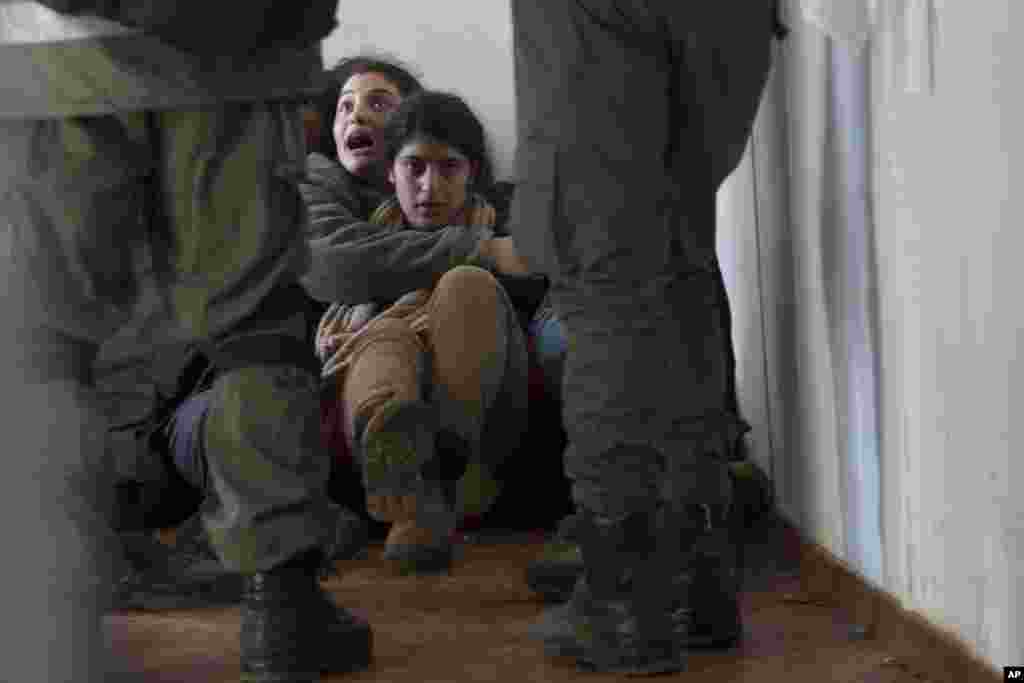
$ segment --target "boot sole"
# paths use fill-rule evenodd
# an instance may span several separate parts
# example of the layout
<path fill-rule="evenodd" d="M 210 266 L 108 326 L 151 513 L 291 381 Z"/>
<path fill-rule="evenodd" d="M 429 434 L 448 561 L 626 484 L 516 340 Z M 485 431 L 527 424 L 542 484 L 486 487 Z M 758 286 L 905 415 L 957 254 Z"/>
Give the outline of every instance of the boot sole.
<path fill-rule="evenodd" d="M 585 655 L 577 659 L 577 669 L 592 673 L 607 673 L 634 677 L 659 675 L 683 672 L 687 669 L 685 653 L 676 658 L 664 658 L 640 662 L 623 661 L 611 663 L 600 662 Z"/>
<path fill-rule="evenodd" d="M 317 672 L 247 672 L 243 670 L 240 677 L 241 683 L 318 683 L 323 675 L 331 674 L 352 673 L 367 670 L 372 662 L 373 633 L 370 625 L 360 621 L 357 625 L 343 630 L 336 628 L 328 632 L 318 644 L 322 652 L 328 653 Z"/>
<path fill-rule="evenodd" d="M 422 402 L 406 402 L 387 406 L 378 429 L 370 434 L 364 434 L 368 419 L 357 425 L 357 433 L 364 433 L 361 445 L 361 450 L 364 461 L 364 477 L 367 458 L 375 459 L 386 453 L 390 456 L 400 455 L 398 461 L 408 461 L 407 467 L 397 469 L 419 470 L 423 464 L 433 458 L 436 427 L 436 413 L 432 407 Z M 408 443 L 396 444 L 393 437 L 396 433 L 409 437 Z M 378 487 L 378 481 L 365 481 L 367 491 L 375 491 Z M 392 467 L 385 466 L 383 479 L 392 479 L 394 475 Z M 407 494 L 417 493 L 408 490 Z"/>
<path fill-rule="evenodd" d="M 589 655 L 588 651 L 575 640 L 566 638 L 556 641 L 548 641 L 544 643 L 544 651 L 547 656 L 559 658 L 569 657 L 576 660 L 576 665 L 579 670 L 591 673 L 610 673 L 629 676 L 646 676 L 680 672 L 686 670 L 686 663 L 685 654 L 681 654 L 679 658 L 673 659 L 665 658 L 642 662 L 632 662 L 622 661 L 611 663 L 605 661 L 599 662 Z"/>
<path fill-rule="evenodd" d="M 695 636 L 687 637 L 682 643 L 682 647 L 687 650 L 712 650 L 727 649 L 737 646 L 742 639 L 742 632 L 733 634 L 710 636 Z M 583 660 L 587 659 L 585 649 L 574 640 L 568 639 L 548 640 L 543 643 L 545 654 L 551 657 L 572 657 Z"/>
<path fill-rule="evenodd" d="M 285 673 L 281 674 L 273 673 L 242 673 L 240 676 L 240 683 L 318 683 L 321 678 L 321 673 L 311 673 L 303 672 L 301 673 Z"/>
<path fill-rule="evenodd" d="M 542 629 L 531 632 L 531 636 L 542 643 L 546 655 L 554 657 L 571 657 L 584 660 L 587 656 L 587 650 L 576 638 L 572 630 L 557 623 L 546 626 L 546 632 Z M 730 629 L 704 635 L 689 632 L 681 641 L 680 645 L 683 650 L 710 650 L 727 649 L 736 645 L 744 637 L 741 621 Z"/>
<path fill-rule="evenodd" d="M 554 603 L 566 602 L 571 596 L 578 578 L 583 572 L 583 565 L 557 564 L 531 564 L 526 571 L 526 582 L 529 588 L 543 597 L 547 602 Z"/>
<path fill-rule="evenodd" d="M 743 637 L 743 630 L 741 625 L 735 629 L 726 632 L 704 635 L 689 634 L 684 641 L 684 647 L 688 649 L 729 649 L 739 644 Z"/>

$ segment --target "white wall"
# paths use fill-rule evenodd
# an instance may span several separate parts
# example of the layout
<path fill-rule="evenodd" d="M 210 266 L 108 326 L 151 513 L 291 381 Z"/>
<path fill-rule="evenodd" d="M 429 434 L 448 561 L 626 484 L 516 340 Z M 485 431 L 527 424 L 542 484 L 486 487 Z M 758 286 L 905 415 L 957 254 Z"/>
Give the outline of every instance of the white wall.
<path fill-rule="evenodd" d="M 415 69 L 426 87 L 454 91 L 463 96 L 480 116 L 491 138 L 498 179 L 512 179 L 514 171 L 515 125 L 512 43 L 510 6 L 507 0 L 488 0 L 481 2 L 422 3 L 405 0 L 340 0 L 338 16 L 339 27 L 325 39 L 323 46 L 325 65 L 331 67 L 339 58 L 368 51 L 381 52 L 398 57 Z"/>
<path fill-rule="evenodd" d="M 1011 6 L 1020 12 L 1019 0 L 995 0 L 967 5 L 950 0 L 937 0 L 936 92 L 930 98 L 883 86 L 887 45 L 876 48 L 880 87 L 875 109 L 880 152 L 876 160 L 878 249 L 889 316 L 882 348 L 890 357 L 889 385 L 894 392 L 883 437 L 892 454 L 891 475 L 897 485 L 886 491 L 886 523 L 892 529 L 890 577 L 904 601 L 963 637 L 995 666 L 1024 660 L 1024 498 L 1020 493 L 1024 436 L 1018 428 L 1024 365 L 1019 357 L 1024 319 L 1019 290 L 1024 282 L 1018 256 L 1024 248 L 1024 198 L 1011 182 L 1011 157 L 1024 153 L 1024 133 L 1018 125 L 1024 114 L 1024 86 L 1014 65 L 1024 64 L 1023 23 L 1011 21 Z"/>

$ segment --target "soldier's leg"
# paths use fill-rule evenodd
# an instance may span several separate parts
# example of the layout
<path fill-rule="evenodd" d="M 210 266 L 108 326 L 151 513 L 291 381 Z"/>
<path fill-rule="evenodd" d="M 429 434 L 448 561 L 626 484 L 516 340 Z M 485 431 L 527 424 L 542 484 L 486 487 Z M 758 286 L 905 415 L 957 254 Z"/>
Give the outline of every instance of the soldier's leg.
<path fill-rule="evenodd" d="M 724 351 L 711 278 L 703 275 L 661 286 L 632 287 L 556 285 L 555 301 L 570 338 L 564 386 L 565 418 L 570 441 L 565 463 L 582 520 L 577 533 L 582 549 L 586 598 L 575 599 L 557 614 L 549 614 L 537 631 L 554 650 L 575 655 L 603 669 L 649 672 L 678 663 L 679 649 L 691 640 L 689 577 L 679 575 L 679 568 L 691 564 L 696 540 L 707 526 L 708 510 L 722 510 L 729 499 L 729 479 L 723 455 L 733 421 L 725 407 Z M 607 635 L 614 632 L 623 605 L 637 615 L 637 630 L 625 637 Z M 623 591 L 620 581 L 628 572 L 634 577 L 632 591 Z M 726 621 L 734 621 L 733 605 L 729 605 Z M 574 629 L 591 629 L 588 636 Z"/>
<path fill-rule="evenodd" d="M 326 542 L 328 507 L 325 489 L 330 462 L 319 442 L 318 391 L 315 378 L 301 369 L 287 365 L 245 367 L 220 376 L 213 386 L 203 432 L 203 447 L 211 489 L 203 508 L 212 543 L 226 567 L 247 574 L 266 571 Z"/>
<path fill-rule="evenodd" d="M 345 671 L 368 666 L 371 646 L 369 625 L 333 606 L 316 585 L 334 524 L 325 486 L 331 461 L 320 440 L 318 378 L 307 370 L 283 364 L 245 367 L 225 373 L 214 384 L 203 439 L 211 488 L 203 505 L 204 520 L 214 549 L 227 568 L 245 576 L 241 637 L 243 681 L 314 681 L 320 671 Z"/>
<path fill-rule="evenodd" d="M 5 386 L 10 391 L 5 425 L 22 452 L 11 460 L 4 480 L 13 489 L 1 498 L 13 507 L 2 514 L 8 537 L 26 539 L 24 550 L 10 557 L 4 600 L 10 614 L 18 615 L 19 647 L 7 649 L 2 666 L 4 680 L 105 681 L 110 670 L 100 618 L 119 553 L 110 525 L 113 484 L 104 455 L 105 420 L 92 387 L 91 367 L 99 347 L 127 318 L 137 290 L 132 265 L 134 248 L 139 245 L 142 186 L 150 166 L 138 116 L 103 116 L 0 123 L 0 149 L 5 150 L 0 170 L 0 215 L 4 218 L 5 329 Z"/>
<path fill-rule="evenodd" d="M 733 429 L 729 430 L 725 437 L 729 443 L 730 477 L 736 487 L 734 513 L 741 513 L 746 523 L 751 523 L 762 515 L 771 505 L 771 487 L 763 473 L 752 462 L 747 462 L 743 435 L 751 429 L 740 413 L 736 382 L 736 365 L 731 333 L 731 311 L 723 277 L 716 258 L 714 265 L 714 276 L 723 327 L 722 338 L 726 362 L 726 410 L 737 417 Z M 526 575 L 528 585 L 548 600 L 555 602 L 567 600 L 582 569 L 578 545 L 574 539 L 578 523 L 577 515 L 573 515 L 563 520 L 554 538 L 546 544 L 541 556 L 528 567 Z M 542 364 L 549 368 L 545 373 L 549 382 L 560 388 L 566 347 L 564 328 L 557 317 L 549 316 L 536 321 L 538 351 Z"/>
<path fill-rule="evenodd" d="M 304 215 L 300 194 L 286 172 L 302 163 L 301 123 L 296 104 L 237 103 L 203 109 L 156 112 L 149 134 L 160 151 L 159 167 L 161 194 L 153 230 L 166 236 L 153 261 L 173 333 L 211 343 L 231 337 L 243 324 L 252 325 L 257 312 L 268 317 L 259 304 L 295 278 L 295 245 L 299 243 Z M 206 514 L 215 542 L 227 533 L 233 545 L 244 535 L 259 536 L 258 521 L 297 501 L 319 497 L 327 467 L 327 456 L 296 438 L 281 421 L 289 409 L 305 429 L 311 399 L 298 388 L 309 380 L 275 391 L 275 382 L 297 372 L 293 364 L 259 372 L 248 369 L 220 374 L 204 410 L 202 443 L 209 487 L 224 499 Z M 228 464 L 262 457 L 281 458 L 286 468 L 290 458 L 311 460 L 294 465 L 313 478 L 292 478 L 278 501 L 272 491 L 262 496 L 267 468 L 254 463 L 253 485 L 242 486 L 246 472 L 229 468 Z M 283 558 L 260 555 L 256 567 L 219 542 L 213 543 L 227 565 L 248 572 L 265 569 Z M 238 386 L 248 383 L 265 397 L 253 416 L 229 401 L 240 400 Z M 283 314 L 280 320 L 266 320 L 262 325 L 301 339 L 305 333 L 302 320 L 290 325 Z M 267 430 L 293 440 L 280 442 L 292 452 L 263 454 L 275 444 L 261 440 Z M 283 548 L 281 552 L 302 550 L 317 543 L 307 537 L 310 532 L 299 534 L 300 547 Z M 308 519 L 296 523 L 313 530 L 320 523 L 313 512 Z M 264 505 L 253 518 L 238 505 Z M 262 411 L 264 427 L 258 427 Z"/>
<path fill-rule="evenodd" d="M 153 458 L 166 458 L 167 478 L 178 480 L 171 493 L 188 501 L 196 512 L 175 523 L 175 532 L 171 542 L 160 541 L 152 532 L 122 533 L 120 537 L 133 568 L 117 582 L 113 606 L 119 609 L 144 609 L 153 610 L 198 608 L 238 603 L 242 596 L 242 576 L 224 567 L 211 546 L 198 508 L 202 498 L 211 488 L 203 440 L 207 415 L 214 393 L 208 389 L 195 394 L 181 404 L 161 431 L 152 441 L 154 448 L 167 451 L 154 453 Z M 332 503 L 329 541 L 324 551 L 329 562 L 349 560 L 364 550 L 369 536 L 365 523 L 350 510 Z M 327 566 L 324 573 L 329 573 L 334 567 Z"/>
<path fill-rule="evenodd" d="M 370 657 L 370 626 L 332 605 L 317 584 L 333 525 L 326 489 L 331 457 L 320 441 L 318 376 L 304 358 L 269 357 L 233 366 L 220 374 L 213 387 L 202 438 L 210 490 L 201 510 L 212 546 L 227 569 L 244 574 L 241 652 L 243 681 L 309 681 L 322 672 L 366 667 Z M 271 336 L 270 349 L 306 344 L 312 355 L 311 325 L 302 312 L 276 311 L 268 302 L 291 284 L 302 267 L 304 208 L 294 180 L 304 161 L 301 123 L 295 103 L 241 103 L 194 111 L 160 112 L 164 206 L 173 251 L 160 255 L 170 272 L 167 302 L 184 333 L 220 346 L 238 344 L 214 363 L 231 364 L 245 351 L 247 340 Z"/>

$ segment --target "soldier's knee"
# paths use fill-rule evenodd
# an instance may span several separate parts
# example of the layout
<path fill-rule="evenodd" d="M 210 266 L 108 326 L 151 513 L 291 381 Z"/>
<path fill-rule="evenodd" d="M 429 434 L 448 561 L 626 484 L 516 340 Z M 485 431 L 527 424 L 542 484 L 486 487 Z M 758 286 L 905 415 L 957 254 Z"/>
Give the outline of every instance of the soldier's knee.
<path fill-rule="evenodd" d="M 275 442 L 283 429 L 294 426 L 297 420 L 306 420 L 311 415 L 317 415 L 319 393 L 316 378 L 306 370 L 284 364 L 280 365 L 255 365 L 227 372 L 218 379 L 207 422 L 218 429 L 222 438 L 238 443 Z"/>

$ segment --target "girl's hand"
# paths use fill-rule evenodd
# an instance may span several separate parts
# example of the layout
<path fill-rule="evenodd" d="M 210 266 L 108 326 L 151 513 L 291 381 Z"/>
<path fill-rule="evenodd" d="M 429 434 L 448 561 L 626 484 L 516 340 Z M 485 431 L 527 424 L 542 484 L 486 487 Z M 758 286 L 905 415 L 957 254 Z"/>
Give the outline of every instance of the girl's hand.
<path fill-rule="evenodd" d="M 529 269 L 518 253 L 511 237 L 499 237 L 489 239 L 483 251 L 495 265 L 500 273 L 508 275 L 529 275 Z"/>

